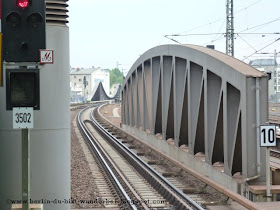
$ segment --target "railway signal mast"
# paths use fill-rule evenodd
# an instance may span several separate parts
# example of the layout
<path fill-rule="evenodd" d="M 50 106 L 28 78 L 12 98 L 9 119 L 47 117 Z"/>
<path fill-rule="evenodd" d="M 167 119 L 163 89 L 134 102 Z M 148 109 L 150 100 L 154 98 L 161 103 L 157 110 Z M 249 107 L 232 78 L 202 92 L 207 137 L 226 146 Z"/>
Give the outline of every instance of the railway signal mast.
<path fill-rule="evenodd" d="M 45 11 L 46 9 L 45 0 L 2 0 L 1 4 L 2 14 L 2 18 L 1 22 L 3 37 L 3 44 L 2 55 L 6 78 L 6 110 L 13 110 L 13 128 L 16 129 L 20 128 L 22 131 L 22 191 L 23 210 L 29 209 L 30 195 L 30 132 L 29 128 L 33 128 L 33 110 L 39 110 L 40 108 L 39 67 L 41 66 L 40 62 L 40 50 L 46 49 L 46 16 Z"/>
<path fill-rule="evenodd" d="M 226 20 L 227 18 L 226 27 L 226 54 L 231 56 L 234 57 L 234 25 L 233 18 L 234 20 L 233 13 L 233 0 L 227 0 L 226 9 L 226 16 L 227 14 Z"/>

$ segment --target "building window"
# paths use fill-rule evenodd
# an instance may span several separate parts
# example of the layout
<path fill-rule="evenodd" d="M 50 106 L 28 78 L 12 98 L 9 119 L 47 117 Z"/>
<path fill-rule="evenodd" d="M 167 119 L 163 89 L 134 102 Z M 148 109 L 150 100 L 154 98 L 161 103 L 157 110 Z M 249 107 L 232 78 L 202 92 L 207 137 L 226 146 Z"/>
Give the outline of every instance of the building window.
<path fill-rule="evenodd" d="M 98 83 L 99 82 L 103 83 L 105 81 L 102 79 L 94 79 L 94 83 Z"/>
<path fill-rule="evenodd" d="M 254 202 L 254 194 L 253 193 L 249 191 L 249 200 L 253 202 Z"/>
<path fill-rule="evenodd" d="M 280 194 L 277 194 L 276 197 L 276 201 L 280 201 Z"/>
<path fill-rule="evenodd" d="M 80 82 L 83 80 L 79 79 L 79 83 Z"/>
<path fill-rule="evenodd" d="M 76 76 L 73 77 L 76 78 Z"/>

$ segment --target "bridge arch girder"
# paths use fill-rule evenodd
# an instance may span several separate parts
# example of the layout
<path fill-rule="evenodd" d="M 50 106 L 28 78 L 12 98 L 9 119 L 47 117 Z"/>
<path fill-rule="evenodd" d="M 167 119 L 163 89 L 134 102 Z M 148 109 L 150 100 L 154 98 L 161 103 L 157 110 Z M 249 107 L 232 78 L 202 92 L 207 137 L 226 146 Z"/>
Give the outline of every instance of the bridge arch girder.
<path fill-rule="evenodd" d="M 217 162 L 224 162 L 224 172 L 231 176 L 237 172 L 242 172 L 243 178 L 255 176 L 257 172 L 257 152 L 256 143 L 257 139 L 256 128 L 256 112 L 260 114 L 259 124 L 265 124 L 268 119 L 267 85 L 268 81 L 267 75 L 236 59 L 214 50 L 194 45 L 162 45 L 149 50 L 139 57 L 130 70 L 123 84 L 122 93 L 122 124 L 135 127 L 154 135 L 161 135 L 163 140 L 173 139 L 176 146 L 186 145 L 190 154 L 194 155 L 198 153 L 205 153 L 205 161 L 211 165 Z M 256 105 L 256 90 L 260 90 L 260 96 L 259 100 L 260 106 L 258 111 Z M 260 149 L 261 160 L 265 161 L 265 149 Z M 265 177 L 265 169 L 263 161 L 260 176 Z"/>
<path fill-rule="evenodd" d="M 112 96 L 109 96 L 106 92 L 103 86 L 102 82 L 98 82 L 94 87 L 91 95 L 90 98 L 91 101 L 95 101 L 112 100 L 114 99 L 119 100 L 120 98 L 120 90 L 121 86 L 119 84 L 118 86 L 115 90 L 115 91 Z"/>

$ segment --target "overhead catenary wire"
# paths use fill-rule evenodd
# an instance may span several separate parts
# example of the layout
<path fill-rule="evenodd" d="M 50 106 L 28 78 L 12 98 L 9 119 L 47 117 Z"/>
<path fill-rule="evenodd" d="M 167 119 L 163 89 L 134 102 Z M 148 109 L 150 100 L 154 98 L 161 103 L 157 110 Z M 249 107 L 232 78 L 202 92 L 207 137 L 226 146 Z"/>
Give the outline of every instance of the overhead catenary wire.
<path fill-rule="evenodd" d="M 225 38 L 224 33 L 222 35 L 215 39 L 211 41 L 204 44 L 202 45 L 205 45 L 212 44 L 212 43 Z"/>
<path fill-rule="evenodd" d="M 246 56 L 243 60 L 242 58 L 243 62 L 246 58 L 247 59 L 253 55 L 264 49 L 269 46 L 280 40 L 280 38 L 279 38 L 275 40 L 271 43 L 260 49 L 248 56 Z"/>
<path fill-rule="evenodd" d="M 222 29 L 226 21 L 227 20 L 224 20 L 221 26 L 216 35 L 215 40 Z M 214 40 L 214 39 L 213 38 L 213 40 Z"/>
<path fill-rule="evenodd" d="M 275 53 L 262 52 L 263 53 L 255 53 L 258 54 L 273 54 L 274 56 Z M 278 53 L 279 55 L 280 51 L 278 52 L 276 52 L 277 55 Z M 275 57 L 273 56 L 268 56 L 271 57 Z"/>
<path fill-rule="evenodd" d="M 238 34 L 236 35 L 241 38 L 246 44 L 256 51 L 258 51 L 250 44 Z"/>
<path fill-rule="evenodd" d="M 210 25 L 221 20 L 224 20 L 224 21 L 219 31 L 220 31 L 224 23 L 225 23 L 225 17 L 220 17 L 222 18 L 219 18 L 210 22 L 211 23 L 204 24 L 193 28 L 186 31 L 184 32 L 187 33 L 194 30 L 204 27 L 210 24 Z M 255 2 L 239 10 L 238 10 L 232 14 L 236 14 L 244 10 L 246 10 L 250 7 L 262 1 L 263 0 L 259 0 Z M 166 39 L 167 37 L 168 36 L 180 36 L 180 34 L 173 34 L 171 35 L 165 35 Z M 213 33 L 209 34 L 210 35 L 215 35 L 213 34 L 219 35 L 216 33 L 211 34 Z M 182 36 L 184 36 L 183 34 Z"/>
<path fill-rule="evenodd" d="M 280 17 L 277 18 L 273 20 L 259 25 L 251 27 L 252 28 L 248 28 L 242 31 L 241 31 L 237 33 L 242 33 L 242 32 L 250 30 L 256 28 L 266 25 L 268 25 L 269 24 L 280 20 Z"/>
<path fill-rule="evenodd" d="M 237 34 L 266 34 L 275 35 L 280 34 L 280 32 L 266 32 L 264 33 L 258 32 L 252 33 L 254 32 L 248 33 L 250 32 L 246 33 L 243 33 L 243 32 L 256 28 L 264 26 L 280 20 L 280 17 L 277 18 L 271 21 L 263 23 L 259 25 L 251 27 L 236 33 L 233 34 Z M 178 34 L 164 35 L 164 37 L 168 38 L 170 36 L 202 36 L 207 35 L 205 36 L 210 35 L 217 35 L 221 34 L 225 35 L 225 33 L 221 33 L 217 32 L 219 33 L 203 33 L 187 34 Z"/>
<path fill-rule="evenodd" d="M 177 37 L 182 36 L 202 36 L 217 35 L 224 35 L 227 33 L 198 33 L 194 34 L 185 34 L 179 35 L 181 34 L 176 34 L 164 35 L 164 37 L 167 37 L 165 38 L 172 36 L 170 37 L 179 36 Z M 279 35 L 280 33 L 280 32 L 268 32 L 260 33 L 262 32 L 256 33 L 245 33 L 240 32 L 236 33 L 233 34 L 239 35 L 237 34 L 251 35 Z"/>
<path fill-rule="evenodd" d="M 280 17 L 277 17 L 277 18 L 267 22 L 247 28 L 238 32 L 234 33 L 239 38 L 242 40 L 255 51 L 254 55 L 257 51 L 258 52 L 276 42 L 275 40 L 259 50 L 256 50 L 257 48 L 246 41 L 244 37 L 240 36 L 243 35 L 262 35 L 260 36 L 264 37 L 267 35 L 279 35 L 280 33 L 280 32 L 253 32 L 255 31 L 251 32 L 249 31 L 254 29 L 259 30 L 260 28 L 280 20 Z M 221 27 L 219 29 L 218 33 L 204 33 L 180 34 L 176 34 L 164 35 L 164 37 L 169 39 L 179 44 L 181 44 L 180 42 L 174 39 L 174 37 L 185 36 L 183 37 L 194 36 L 211 36 L 212 40 L 204 44 L 204 45 L 211 44 L 215 42 L 225 38 L 226 33 L 220 33 L 221 29 L 224 24 L 224 22 Z M 204 24 L 186 31 L 187 32 L 203 27 L 223 19 L 224 18 L 219 18 L 207 24 Z M 246 10 L 250 7 L 262 1 L 263 0 L 259 0 L 247 6 L 242 9 L 238 10 L 233 14 L 235 14 L 244 10 Z M 254 54 L 245 57 L 244 59 L 248 58 Z M 215 38 L 213 40 L 212 37 L 214 34 Z"/>
<path fill-rule="evenodd" d="M 172 38 L 166 36 L 168 35 L 164 35 L 164 37 L 173 41 L 179 44 L 182 44 L 180 42 Z"/>
<path fill-rule="evenodd" d="M 217 22 L 221 20 L 224 20 L 225 18 L 226 17 L 223 17 L 219 18 L 210 22 L 211 23 L 204 24 L 193 28 L 186 31 L 185 31 L 186 33 L 197 29 L 200 28 L 201 28 L 210 24 Z M 255 2 L 239 10 L 238 10 L 235 12 L 233 13 L 235 14 L 247 9 L 252 6 L 262 1 L 263 0 L 259 0 Z"/>

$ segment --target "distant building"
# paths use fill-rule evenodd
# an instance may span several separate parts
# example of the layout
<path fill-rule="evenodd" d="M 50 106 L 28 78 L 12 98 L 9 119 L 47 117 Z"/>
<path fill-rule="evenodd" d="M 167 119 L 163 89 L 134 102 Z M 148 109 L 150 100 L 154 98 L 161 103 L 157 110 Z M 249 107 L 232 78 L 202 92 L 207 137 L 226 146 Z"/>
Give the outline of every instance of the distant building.
<path fill-rule="evenodd" d="M 92 67 L 93 68 L 71 68 L 70 71 L 70 80 L 71 96 L 73 96 L 72 101 L 79 96 L 85 97 L 88 101 L 89 100 L 93 93 L 92 92 L 96 84 L 100 82 L 103 84 L 104 89 L 108 95 L 110 88 L 110 77 L 109 70 L 103 69 L 99 68 L 101 67 L 96 68 Z M 86 88 L 84 88 L 84 77 L 86 80 Z"/>
<path fill-rule="evenodd" d="M 273 59 L 258 59 L 250 61 L 249 65 L 250 65 L 265 73 L 269 74 L 270 78 L 271 78 L 268 83 L 268 93 L 269 97 L 276 94 L 276 93 L 280 92 L 280 69 L 277 62 Z"/>

